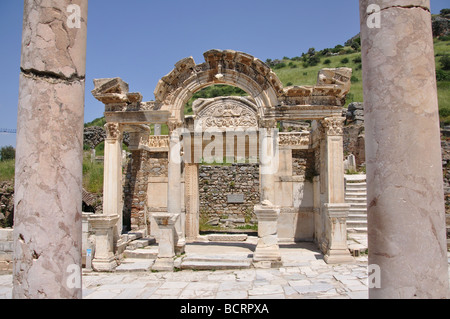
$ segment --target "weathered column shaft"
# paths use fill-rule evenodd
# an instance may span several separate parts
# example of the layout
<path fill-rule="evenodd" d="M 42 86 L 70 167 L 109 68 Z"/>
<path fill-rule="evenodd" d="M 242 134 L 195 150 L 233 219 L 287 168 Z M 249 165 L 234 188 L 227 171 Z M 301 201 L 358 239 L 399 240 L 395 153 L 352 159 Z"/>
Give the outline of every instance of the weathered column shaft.
<path fill-rule="evenodd" d="M 168 201 L 167 205 L 168 213 L 173 216 L 175 215 L 179 215 L 175 227 L 178 239 L 176 243 L 177 247 L 177 252 L 183 252 L 185 243 L 185 214 L 182 213 L 182 207 L 181 202 L 182 198 L 181 181 L 181 164 L 182 160 L 181 155 L 180 131 L 182 124 L 181 122 L 169 122 L 170 140 L 169 158 L 168 169 Z"/>
<path fill-rule="evenodd" d="M 81 298 L 82 200 L 82 171 L 85 73 L 88 0 L 33 1 L 27 0 L 24 3 L 24 15 L 18 113 L 18 124 L 15 185 L 15 197 L 13 298 Z"/>
<path fill-rule="evenodd" d="M 278 170 L 279 159 L 278 146 L 276 143 L 276 120 L 268 119 L 263 121 L 262 129 L 260 131 L 260 164 L 261 196 L 261 202 L 268 201 L 273 204 L 275 204 L 275 176 Z"/>
<path fill-rule="evenodd" d="M 110 216 L 118 215 L 119 217 L 117 228 L 117 235 L 120 235 L 122 230 L 122 152 L 122 138 L 123 134 L 119 124 L 115 123 L 107 123 L 105 126 L 107 137 L 105 141 L 104 160 L 104 174 L 103 197 L 103 214 Z"/>
<path fill-rule="evenodd" d="M 191 164 L 185 164 L 185 194 L 186 216 L 186 239 L 192 241 L 196 239 L 199 235 L 199 185 L 198 181 L 199 177 L 199 165 L 195 163 Z"/>
<path fill-rule="evenodd" d="M 448 271 L 445 230 L 445 216 L 439 123 L 431 17 L 429 7 L 431 1 L 421 0 L 400 1 L 372 0 L 360 0 L 361 30 L 365 111 L 366 161 L 367 171 L 369 264 L 380 266 L 381 288 L 370 288 L 370 298 L 445 298 L 448 293 Z"/>

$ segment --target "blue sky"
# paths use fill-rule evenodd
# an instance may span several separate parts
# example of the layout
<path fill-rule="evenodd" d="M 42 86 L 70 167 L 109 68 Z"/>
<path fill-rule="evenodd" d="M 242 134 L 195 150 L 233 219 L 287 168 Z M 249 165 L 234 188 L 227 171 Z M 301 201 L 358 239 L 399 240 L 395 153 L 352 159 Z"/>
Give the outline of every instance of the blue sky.
<path fill-rule="evenodd" d="M 341 44 L 359 32 L 359 9 L 357 0 L 286 0 L 282 1 L 266 0 L 229 0 L 225 1 L 207 0 L 184 1 L 180 0 L 89 0 L 87 70 L 85 108 L 85 123 L 103 115 L 103 105 L 92 97 L 93 78 L 120 77 L 130 85 L 130 91 L 142 93 L 145 101 L 154 100 L 153 92 L 159 79 L 171 71 L 174 64 L 183 58 L 192 56 L 198 64 L 204 62 L 203 53 L 210 49 L 229 49 L 246 52 L 262 60 L 298 56 L 312 46 L 318 50 Z M 0 0 L 0 128 L 16 129 L 23 7 L 23 0 Z M 450 7 L 447 0 L 431 0 L 432 13 L 437 13 L 443 8 Z M 0 146 L 15 145 L 15 135 L 0 134 Z"/>

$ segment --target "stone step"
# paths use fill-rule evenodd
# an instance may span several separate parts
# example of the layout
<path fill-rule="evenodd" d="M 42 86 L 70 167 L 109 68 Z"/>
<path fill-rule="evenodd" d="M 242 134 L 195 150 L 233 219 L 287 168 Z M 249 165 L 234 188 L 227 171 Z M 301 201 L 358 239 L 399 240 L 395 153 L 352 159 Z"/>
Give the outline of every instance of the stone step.
<path fill-rule="evenodd" d="M 345 183 L 346 187 L 364 188 L 368 187 L 366 186 L 368 185 L 364 182 L 356 182 L 354 183 L 349 182 Z"/>
<path fill-rule="evenodd" d="M 367 203 L 363 202 L 357 203 L 352 203 L 346 202 L 349 203 L 351 208 L 359 208 L 363 209 L 361 208 L 367 209 Z"/>
<path fill-rule="evenodd" d="M 350 207 L 349 212 L 349 214 L 354 214 L 352 213 L 359 214 L 366 214 L 367 216 L 367 207 L 361 208 L 363 207 Z"/>
<path fill-rule="evenodd" d="M 153 265 L 155 260 L 153 259 L 134 259 L 128 258 L 122 262 L 115 270 L 117 272 L 143 272 L 150 271 L 152 266 Z"/>
<path fill-rule="evenodd" d="M 366 221 L 367 223 L 367 215 L 363 214 L 349 214 L 347 220 L 348 221 Z"/>
<path fill-rule="evenodd" d="M 364 181 L 365 183 L 366 179 L 366 175 L 364 174 L 360 174 L 356 175 L 345 175 L 345 179 L 348 181 L 353 182 Z"/>
<path fill-rule="evenodd" d="M 347 226 L 349 229 L 366 228 L 367 228 L 367 221 L 357 221 L 347 220 Z"/>
<path fill-rule="evenodd" d="M 348 201 L 364 202 L 368 201 L 367 200 L 366 196 L 362 195 L 360 196 L 345 196 L 345 200 Z"/>
<path fill-rule="evenodd" d="M 155 238 L 151 237 L 149 237 L 147 238 L 138 239 L 131 241 L 133 242 L 128 243 L 127 248 L 127 250 L 133 250 L 141 248 L 144 248 L 151 245 L 154 245 L 156 242 Z"/>
<path fill-rule="evenodd" d="M 238 255 L 191 255 L 185 257 L 181 263 L 181 269 L 206 270 L 216 270 L 239 269 L 247 269 L 251 268 L 252 263 L 252 259 L 245 255 L 240 256 Z"/>
<path fill-rule="evenodd" d="M 363 198 L 367 198 L 367 194 L 366 190 L 360 191 L 360 192 L 352 190 L 351 191 L 347 190 L 345 193 L 345 197 L 354 197 Z"/>
<path fill-rule="evenodd" d="M 128 249 L 124 251 L 124 257 L 127 259 L 156 259 L 158 254 L 158 246 L 149 246 L 146 248 L 132 250 L 128 250 Z"/>
<path fill-rule="evenodd" d="M 366 234 L 367 232 L 367 227 L 351 227 L 353 228 L 348 227 L 347 231 L 350 233 Z"/>
<path fill-rule="evenodd" d="M 249 235 L 245 234 L 208 234 L 207 237 L 208 241 L 215 242 L 243 242 L 247 240 Z"/>

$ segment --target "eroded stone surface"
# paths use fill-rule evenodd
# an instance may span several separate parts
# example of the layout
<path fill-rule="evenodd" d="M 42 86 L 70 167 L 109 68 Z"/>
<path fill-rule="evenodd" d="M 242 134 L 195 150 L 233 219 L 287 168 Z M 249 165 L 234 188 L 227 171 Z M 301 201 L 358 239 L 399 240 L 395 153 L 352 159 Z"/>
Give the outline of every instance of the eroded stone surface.
<path fill-rule="evenodd" d="M 427 1 L 374 1 L 385 9 L 381 11 L 381 28 L 369 28 L 366 23 L 366 8 L 369 1 L 361 1 L 361 31 L 364 85 L 367 179 L 368 191 L 369 263 L 379 265 L 384 283 L 382 289 L 371 289 L 371 296 L 377 298 L 442 298 L 448 294 L 444 211 L 438 111 L 431 19 Z"/>
<path fill-rule="evenodd" d="M 25 1 L 23 39 L 19 97 L 15 187 L 14 270 L 14 288 L 13 297 L 18 298 L 81 298 L 81 286 L 75 282 L 81 282 L 81 272 L 82 218 L 81 213 L 82 191 L 82 163 L 84 108 L 84 84 L 86 41 L 87 0 L 63 1 L 44 0 L 38 3 L 34 1 Z M 81 9 L 81 28 L 70 29 L 66 24 L 68 16 L 67 9 L 70 4 L 77 4 Z M 72 274 L 74 281 L 68 277 Z"/>

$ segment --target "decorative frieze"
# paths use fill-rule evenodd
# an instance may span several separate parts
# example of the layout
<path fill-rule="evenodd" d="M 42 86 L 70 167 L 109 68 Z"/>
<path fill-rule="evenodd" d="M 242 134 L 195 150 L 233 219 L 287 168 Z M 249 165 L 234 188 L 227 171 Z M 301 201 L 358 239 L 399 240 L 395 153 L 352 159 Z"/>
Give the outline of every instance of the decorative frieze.
<path fill-rule="evenodd" d="M 278 136 L 278 140 L 279 146 L 283 146 L 297 148 L 299 147 L 308 148 L 310 144 L 310 140 L 311 136 L 309 132 L 296 132 L 294 133 L 279 133 Z"/>

